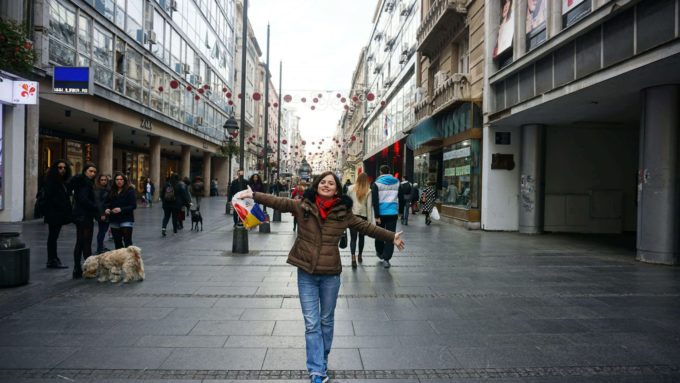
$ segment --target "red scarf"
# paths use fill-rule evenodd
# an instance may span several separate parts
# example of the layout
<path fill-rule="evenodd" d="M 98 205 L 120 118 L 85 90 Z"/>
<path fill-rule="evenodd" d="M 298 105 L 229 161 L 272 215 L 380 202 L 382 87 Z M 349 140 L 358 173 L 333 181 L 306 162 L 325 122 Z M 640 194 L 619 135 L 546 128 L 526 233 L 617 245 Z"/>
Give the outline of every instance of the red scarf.
<path fill-rule="evenodd" d="M 323 221 L 325 221 L 330 210 L 338 201 L 339 199 L 337 196 L 332 199 L 324 199 L 317 195 L 316 196 L 316 205 L 319 211 L 319 213 Z"/>

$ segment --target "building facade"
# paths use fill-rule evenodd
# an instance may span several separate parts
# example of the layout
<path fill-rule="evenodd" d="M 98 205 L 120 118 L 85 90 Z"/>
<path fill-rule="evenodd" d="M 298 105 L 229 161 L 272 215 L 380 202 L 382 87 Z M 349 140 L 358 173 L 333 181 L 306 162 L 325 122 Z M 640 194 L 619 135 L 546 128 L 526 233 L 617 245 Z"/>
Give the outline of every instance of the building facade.
<path fill-rule="evenodd" d="M 637 232 L 638 260 L 677 265 L 680 252 L 677 233 L 680 229 L 679 135 L 680 109 L 680 3 L 676 0 L 634 1 L 581 0 L 569 1 L 500 0 L 487 2 L 485 14 L 487 40 L 485 45 L 486 57 L 483 154 L 482 228 L 489 230 L 517 230 L 524 233 L 551 231 L 591 233 Z"/>
<path fill-rule="evenodd" d="M 415 118 L 417 122 L 406 141 L 409 148 L 414 151 L 413 168 L 413 181 L 418 183 L 421 188 L 430 184 L 436 187 L 441 215 L 461 222 L 469 228 L 478 228 L 481 216 L 482 128 L 482 103 L 484 75 L 484 2 L 461 0 L 423 0 L 421 22 L 417 32 L 417 66 L 415 78 L 416 90 Z"/>
<path fill-rule="evenodd" d="M 358 106 L 364 108 L 363 135 L 363 171 L 373 178 L 377 177 L 380 166 L 384 164 L 388 165 L 396 176 L 413 173 L 407 167 L 411 162 L 412 151 L 405 146 L 406 133 L 414 126 L 415 83 L 416 54 L 417 40 L 416 33 L 420 23 L 421 7 L 420 1 L 414 0 L 403 1 L 389 0 L 382 0 L 378 2 L 373 21 L 374 27 L 365 51 L 365 66 L 363 90 L 351 97 L 357 97 Z"/>

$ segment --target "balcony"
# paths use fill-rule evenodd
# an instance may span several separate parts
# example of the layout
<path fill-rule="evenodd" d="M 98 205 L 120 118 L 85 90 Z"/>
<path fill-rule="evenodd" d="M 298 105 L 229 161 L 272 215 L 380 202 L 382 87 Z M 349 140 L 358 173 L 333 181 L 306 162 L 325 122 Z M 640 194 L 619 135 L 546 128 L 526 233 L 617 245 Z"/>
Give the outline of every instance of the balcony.
<path fill-rule="evenodd" d="M 443 111 L 460 102 L 465 101 L 470 99 L 470 84 L 465 74 L 457 73 L 445 80 L 434 90 L 432 99 L 431 110 L 431 115 L 434 116 Z"/>
<path fill-rule="evenodd" d="M 417 32 L 418 48 L 417 50 L 427 57 L 431 58 L 440 52 L 442 47 L 446 44 L 460 31 L 465 27 L 467 10 L 466 5 L 466 0 L 434 0 L 430 7 Z"/>
<path fill-rule="evenodd" d="M 429 96 L 425 96 L 422 100 L 416 103 L 414 107 L 415 119 L 416 122 L 420 121 L 425 118 L 429 117 L 431 114 L 431 100 Z"/>

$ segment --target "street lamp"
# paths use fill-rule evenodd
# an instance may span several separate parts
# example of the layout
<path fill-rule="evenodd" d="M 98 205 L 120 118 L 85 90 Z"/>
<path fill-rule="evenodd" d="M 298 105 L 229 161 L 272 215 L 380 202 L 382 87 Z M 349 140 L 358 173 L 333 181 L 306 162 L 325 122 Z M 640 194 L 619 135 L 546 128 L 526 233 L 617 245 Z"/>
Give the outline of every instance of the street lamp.
<path fill-rule="evenodd" d="M 232 150 L 231 145 L 233 141 L 237 136 L 239 131 L 239 127 L 237 122 L 232 113 L 227 121 L 224 123 L 223 128 L 225 132 L 225 140 L 229 147 L 228 154 L 228 159 L 229 163 L 228 170 L 229 175 L 227 181 L 229 185 L 231 183 L 232 171 L 231 164 L 232 166 Z"/>
<path fill-rule="evenodd" d="M 231 146 L 239 131 L 239 126 L 232 113 L 227 121 L 224 123 L 223 128 L 225 131 L 225 140 L 228 145 L 228 155 L 229 167 L 228 165 L 229 173 L 229 187 L 231 187 L 231 170 L 233 148 Z M 248 253 L 248 233 L 242 225 L 241 223 L 234 228 L 232 243 L 232 253 Z M 241 160 L 243 157 L 243 152 L 241 152 Z M 228 206 L 231 201 L 227 201 L 227 206 Z M 243 150 L 242 146 L 239 150 Z"/>

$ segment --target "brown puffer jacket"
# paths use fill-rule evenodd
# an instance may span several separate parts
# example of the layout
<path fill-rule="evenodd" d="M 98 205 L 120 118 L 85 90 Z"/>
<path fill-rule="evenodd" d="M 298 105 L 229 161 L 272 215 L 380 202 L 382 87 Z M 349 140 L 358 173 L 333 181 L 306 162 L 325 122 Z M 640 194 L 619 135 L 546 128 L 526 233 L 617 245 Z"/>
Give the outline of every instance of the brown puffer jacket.
<path fill-rule="evenodd" d="M 311 274 L 323 274 L 336 275 L 341 273 L 342 269 L 338 245 L 341 236 L 348 227 L 371 237 L 385 241 L 393 242 L 395 233 L 381 228 L 353 215 L 351 210 L 352 200 L 344 195 L 330 211 L 326 219 L 323 223 L 314 200 L 316 195 L 313 190 L 306 190 L 301 201 L 283 197 L 278 197 L 268 194 L 255 192 L 253 197 L 256 202 L 283 212 L 290 212 L 298 219 L 298 232 L 296 240 L 288 256 L 287 263 L 298 267 Z"/>

